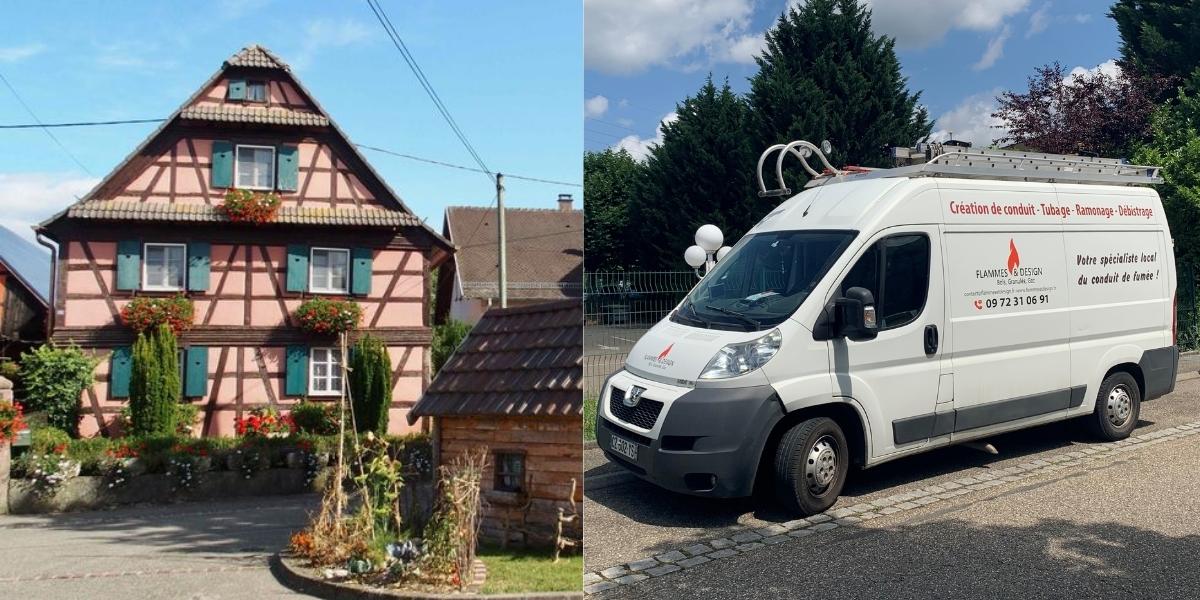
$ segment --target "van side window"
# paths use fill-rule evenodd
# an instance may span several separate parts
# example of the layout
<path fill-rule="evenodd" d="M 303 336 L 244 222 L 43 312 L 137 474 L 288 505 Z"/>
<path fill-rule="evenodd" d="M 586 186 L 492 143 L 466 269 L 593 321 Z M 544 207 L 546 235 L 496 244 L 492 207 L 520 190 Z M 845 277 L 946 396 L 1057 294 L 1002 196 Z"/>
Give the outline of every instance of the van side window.
<path fill-rule="evenodd" d="M 872 292 L 875 298 L 880 330 L 896 328 L 912 322 L 920 315 L 927 297 L 929 284 L 930 244 L 928 237 L 922 234 L 902 234 L 887 237 L 878 241 L 862 255 L 843 280 L 840 290 L 843 295 L 850 287 L 862 287 Z"/>

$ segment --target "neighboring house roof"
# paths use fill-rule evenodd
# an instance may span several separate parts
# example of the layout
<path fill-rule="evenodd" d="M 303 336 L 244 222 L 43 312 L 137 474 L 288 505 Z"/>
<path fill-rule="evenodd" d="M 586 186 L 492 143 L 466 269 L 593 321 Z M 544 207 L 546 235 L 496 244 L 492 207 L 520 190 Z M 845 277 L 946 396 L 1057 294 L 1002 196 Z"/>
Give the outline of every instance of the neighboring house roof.
<path fill-rule="evenodd" d="M 582 415 L 582 373 L 583 309 L 580 300 L 566 300 L 505 309 L 490 309 L 475 326 L 455 353 L 441 369 L 422 398 L 408 414 L 409 423 L 422 416 L 575 416 Z"/>
<path fill-rule="evenodd" d="M 582 296 L 583 210 L 530 209 L 506 209 L 508 297 L 512 299 L 539 299 L 552 300 Z M 495 209 L 479 207 L 449 207 L 445 214 L 447 236 L 458 248 L 453 259 L 457 277 L 467 298 L 498 298 L 498 237 Z"/>
<path fill-rule="evenodd" d="M 146 203 L 134 201 L 95 201 L 71 206 L 67 212 L 68 216 L 79 219 L 189 222 L 229 222 L 228 218 L 217 205 Z M 422 223 L 416 216 L 405 212 L 377 209 L 284 206 L 279 208 L 273 222 L 285 224 L 361 226 L 371 227 L 418 226 Z"/>
<path fill-rule="evenodd" d="M 0 263 L 45 306 L 48 306 L 51 274 L 51 259 L 49 254 L 5 227 L 0 225 Z"/>
<path fill-rule="evenodd" d="M 328 127 L 344 142 L 350 154 L 382 188 L 385 193 L 381 201 L 413 217 L 413 222 L 404 225 L 420 227 L 449 252 L 454 248 L 442 235 L 415 217 L 414 213 L 370 164 L 355 145 L 284 62 L 268 49 L 256 44 L 244 48 L 235 53 L 170 116 L 91 190 L 81 199 L 66 210 L 60 212 L 43 221 L 38 227 L 45 227 L 65 216 L 73 216 L 72 211 L 89 203 L 110 202 L 105 198 L 95 196 L 110 185 L 128 164 L 145 151 L 156 138 L 179 120 L 196 119 L 225 122 L 318 127 Z M 315 107 L 316 113 L 306 113 L 289 109 L 248 107 L 224 107 L 219 109 L 192 106 L 230 67 L 279 70 L 285 72 L 297 89 Z M 310 224 L 342 225 L 346 223 L 321 221 Z"/>

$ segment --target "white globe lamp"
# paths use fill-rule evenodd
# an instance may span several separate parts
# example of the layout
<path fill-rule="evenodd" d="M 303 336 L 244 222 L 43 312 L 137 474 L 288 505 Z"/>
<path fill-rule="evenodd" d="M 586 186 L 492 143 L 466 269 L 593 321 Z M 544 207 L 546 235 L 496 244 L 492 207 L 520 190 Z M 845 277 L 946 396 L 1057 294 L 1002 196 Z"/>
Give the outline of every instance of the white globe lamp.
<path fill-rule="evenodd" d="M 722 247 L 723 241 L 723 234 L 717 226 L 711 224 L 707 224 L 702 226 L 697 230 L 694 238 L 697 246 L 707 253 L 715 252 Z"/>
<path fill-rule="evenodd" d="M 685 262 L 694 269 L 697 269 L 705 265 L 707 254 L 704 249 L 697 245 L 693 245 L 686 249 L 684 255 Z"/>
<path fill-rule="evenodd" d="M 731 251 L 731 247 L 727 246 L 723 246 L 716 252 L 715 257 L 718 262 L 724 259 L 725 256 Z"/>

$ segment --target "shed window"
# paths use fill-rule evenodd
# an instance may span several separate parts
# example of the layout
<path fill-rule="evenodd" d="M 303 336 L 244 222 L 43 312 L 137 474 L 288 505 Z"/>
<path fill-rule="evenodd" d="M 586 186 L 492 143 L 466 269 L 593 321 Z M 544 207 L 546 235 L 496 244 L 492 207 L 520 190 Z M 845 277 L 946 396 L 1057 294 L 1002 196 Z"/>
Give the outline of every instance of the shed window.
<path fill-rule="evenodd" d="M 266 83 L 262 81 L 247 81 L 245 100 L 249 102 L 266 102 Z"/>
<path fill-rule="evenodd" d="M 275 147 L 266 146 L 237 145 L 236 150 L 235 171 L 235 181 L 237 188 L 250 189 L 268 190 L 273 189 L 275 181 Z"/>
<path fill-rule="evenodd" d="M 186 246 L 182 244 L 161 244 L 147 243 L 144 248 L 143 289 L 150 291 L 178 291 L 184 289 L 184 279 L 186 255 Z"/>
<path fill-rule="evenodd" d="M 494 458 L 495 470 L 494 490 L 504 492 L 523 492 L 525 477 L 525 454 L 520 452 L 496 452 Z"/>
<path fill-rule="evenodd" d="M 341 368 L 342 363 L 340 350 L 336 348 L 312 348 L 310 352 L 310 363 L 309 394 L 316 396 L 332 396 L 341 395 L 343 382 Z"/>
<path fill-rule="evenodd" d="M 350 250 L 346 249 L 324 248 L 312 248 L 311 256 L 310 292 L 327 293 L 343 294 L 348 293 Z"/>

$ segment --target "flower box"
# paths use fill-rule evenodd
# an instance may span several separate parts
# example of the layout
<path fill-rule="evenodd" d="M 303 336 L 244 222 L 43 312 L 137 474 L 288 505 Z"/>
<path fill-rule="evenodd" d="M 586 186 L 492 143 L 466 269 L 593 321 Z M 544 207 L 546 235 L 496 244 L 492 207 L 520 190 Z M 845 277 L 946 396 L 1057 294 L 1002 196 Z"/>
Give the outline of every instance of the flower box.
<path fill-rule="evenodd" d="M 264 224 L 274 220 L 281 205 L 281 198 L 275 193 L 263 193 L 240 189 L 230 189 L 226 194 L 224 202 L 218 208 L 230 221 L 238 223 Z"/>
<path fill-rule="evenodd" d="M 299 306 L 295 313 L 296 320 L 300 328 L 308 333 L 320 335 L 335 335 L 350 331 L 358 327 L 362 314 L 362 309 L 357 303 L 351 300 L 338 300 L 322 298 L 313 298 L 306 301 Z"/>

